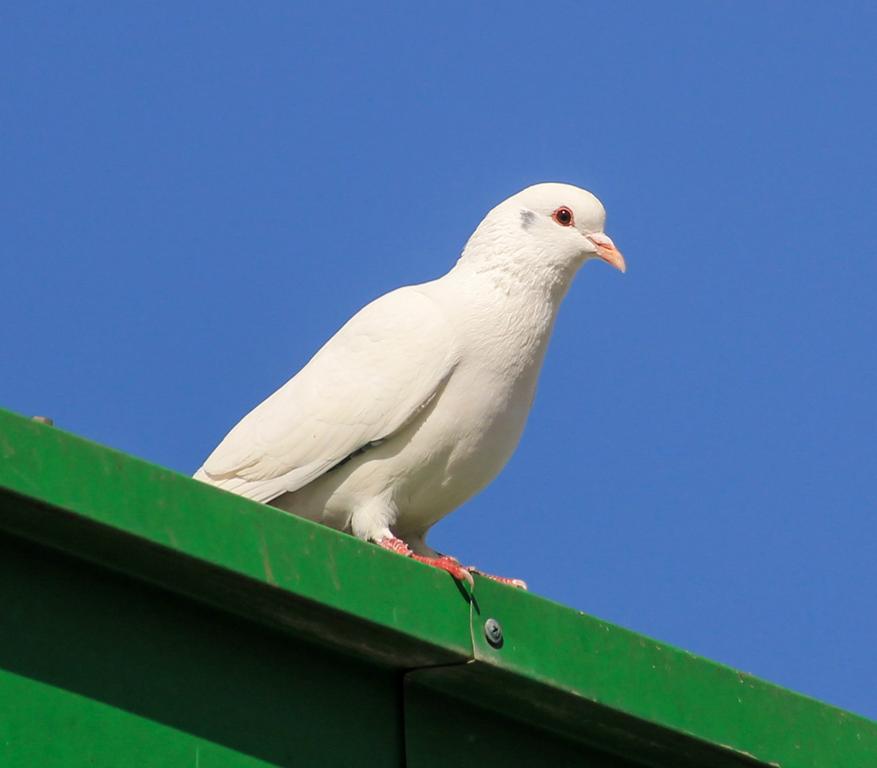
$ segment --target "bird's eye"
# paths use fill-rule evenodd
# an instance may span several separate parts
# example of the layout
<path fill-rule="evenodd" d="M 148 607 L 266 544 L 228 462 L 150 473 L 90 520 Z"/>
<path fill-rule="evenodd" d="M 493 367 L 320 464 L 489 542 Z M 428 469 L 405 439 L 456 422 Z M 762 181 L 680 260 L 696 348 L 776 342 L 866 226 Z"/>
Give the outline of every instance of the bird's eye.
<path fill-rule="evenodd" d="M 573 212 L 567 206 L 562 206 L 556 209 L 552 215 L 553 220 L 562 226 L 567 227 L 572 226 L 574 222 Z"/>

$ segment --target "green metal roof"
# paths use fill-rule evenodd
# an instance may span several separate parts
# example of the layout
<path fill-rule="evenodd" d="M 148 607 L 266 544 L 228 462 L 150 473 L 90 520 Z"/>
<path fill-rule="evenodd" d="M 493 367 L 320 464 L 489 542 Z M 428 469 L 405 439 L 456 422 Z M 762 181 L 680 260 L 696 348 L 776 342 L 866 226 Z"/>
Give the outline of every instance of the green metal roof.
<path fill-rule="evenodd" d="M 0 411 L 0 529 L 25 540 L 256 622 L 297 642 L 302 641 L 403 675 L 413 708 L 405 738 L 410 755 L 447 710 L 439 700 L 487 711 L 611 755 L 647 765 L 776 765 L 791 768 L 839 765 L 866 768 L 877 766 L 877 724 L 865 719 L 533 595 L 478 578 L 472 595 L 443 573 L 326 528 L 202 484 L 178 474 L 27 419 Z M 483 628 L 489 617 L 502 625 L 502 643 L 490 643 Z"/>

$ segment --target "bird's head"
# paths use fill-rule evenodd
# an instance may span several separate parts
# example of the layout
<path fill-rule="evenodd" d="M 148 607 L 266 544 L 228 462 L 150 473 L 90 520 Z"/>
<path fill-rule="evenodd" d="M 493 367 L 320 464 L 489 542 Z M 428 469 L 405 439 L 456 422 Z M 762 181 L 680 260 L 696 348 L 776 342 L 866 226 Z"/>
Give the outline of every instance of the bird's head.
<path fill-rule="evenodd" d="M 505 214 L 512 213 L 517 209 L 521 228 L 540 241 L 546 249 L 573 263 L 581 263 L 590 258 L 597 257 L 624 272 L 626 268 L 624 258 L 612 241 L 604 232 L 606 214 L 603 205 L 594 195 L 585 190 L 571 185 L 558 183 L 541 183 L 527 188 L 503 202 L 494 211 L 502 209 Z"/>
<path fill-rule="evenodd" d="M 559 183 L 541 183 L 529 187 L 502 202 L 487 214 L 470 241 L 466 251 L 494 251 L 488 259 L 506 258 L 519 264 L 536 261 L 572 273 L 586 260 L 596 257 L 624 272 L 626 268 L 624 257 L 604 231 L 605 210 L 600 201 L 588 191 L 571 185 Z"/>

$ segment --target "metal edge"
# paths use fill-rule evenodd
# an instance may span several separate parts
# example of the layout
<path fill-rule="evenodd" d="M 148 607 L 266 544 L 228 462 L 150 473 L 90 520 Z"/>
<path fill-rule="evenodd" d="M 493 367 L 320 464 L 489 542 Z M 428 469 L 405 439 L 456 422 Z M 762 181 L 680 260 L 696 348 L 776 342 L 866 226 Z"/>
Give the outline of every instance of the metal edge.
<path fill-rule="evenodd" d="M 218 490 L 178 474 L 45 425 L 0 410 L 0 528 L 125 573 L 287 629 L 296 628 L 320 642 L 344 646 L 383 662 L 402 666 L 440 664 L 472 658 L 468 602 L 450 576 L 325 527 Z M 337 631 L 342 617 L 347 631 Z"/>

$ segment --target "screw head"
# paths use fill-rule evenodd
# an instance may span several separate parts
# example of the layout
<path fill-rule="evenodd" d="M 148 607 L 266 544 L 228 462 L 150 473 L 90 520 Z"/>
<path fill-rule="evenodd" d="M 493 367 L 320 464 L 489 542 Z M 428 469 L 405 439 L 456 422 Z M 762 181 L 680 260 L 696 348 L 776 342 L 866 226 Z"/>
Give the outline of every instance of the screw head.
<path fill-rule="evenodd" d="M 503 643 L 503 631 L 499 622 L 493 618 L 489 618 L 485 621 L 484 628 L 485 636 L 489 644 L 495 648 L 500 648 Z"/>

